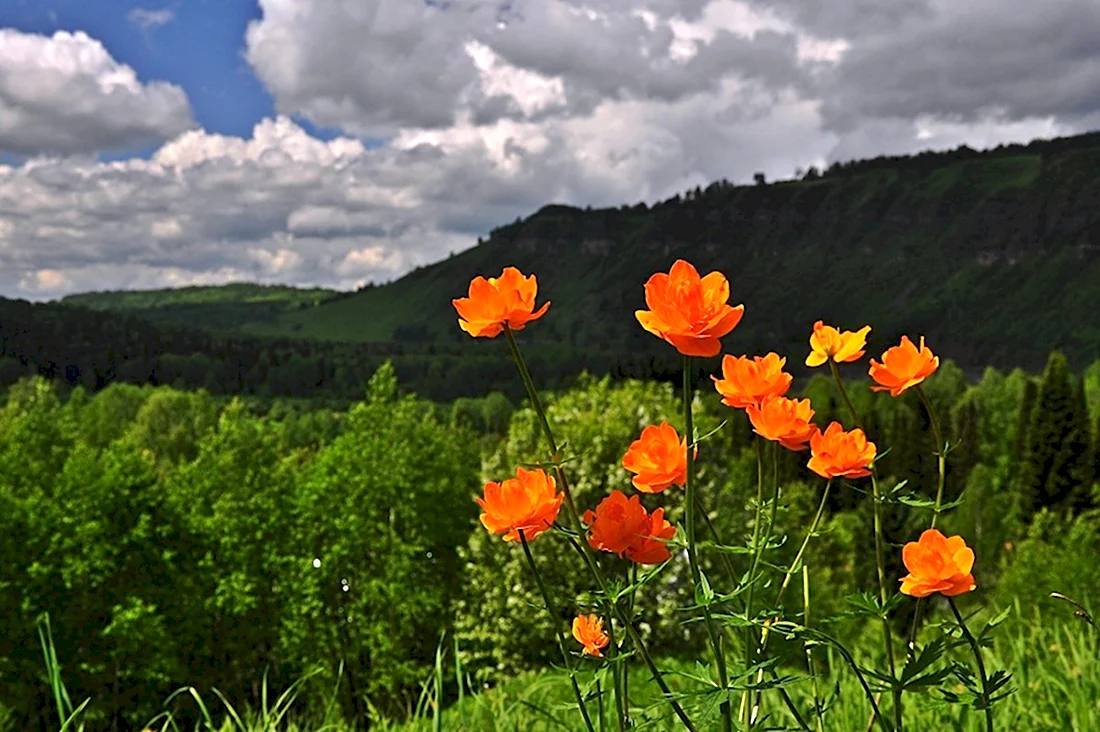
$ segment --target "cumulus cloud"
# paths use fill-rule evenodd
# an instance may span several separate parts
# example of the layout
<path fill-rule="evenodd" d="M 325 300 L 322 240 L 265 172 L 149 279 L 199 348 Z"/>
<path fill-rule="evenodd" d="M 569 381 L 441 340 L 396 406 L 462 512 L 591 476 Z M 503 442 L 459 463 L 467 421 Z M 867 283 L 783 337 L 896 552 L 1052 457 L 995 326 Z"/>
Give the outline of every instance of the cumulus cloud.
<path fill-rule="evenodd" d="M 248 26 L 246 56 L 283 111 L 360 134 L 388 135 L 407 127 L 446 128 L 468 120 L 489 125 L 500 119 L 530 120 L 585 116 L 605 102 L 645 100 L 670 103 L 697 93 L 714 91 L 732 77 L 776 93 L 807 83 L 808 70 L 799 60 L 797 37 L 787 24 L 760 18 L 746 5 L 732 1 L 675 3 L 659 0 L 626 4 L 600 0 L 518 0 L 505 4 L 476 0 L 441 3 L 372 0 L 351 4 L 320 5 L 302 0 L 260 0 L 263 17 Z"/>
<path fill-rule="evenodd" d="M 342 287 L 385 280 L 469 246 L 490 229 L 551 202 L 598 206 L 657 200 L 722 177 L 746 183 L 757 170 L 773 180 L 833 160 L 969 145 L 976 147 L 1080 131 L 1100 120 L 1100 22 L 1094 0 L 1057 0 L 1041 6 L 1018 0 L 835 0 L 823 4 L 789 0 L 553 0 L 317 3 L 304 0 L 259 0 L 263 16 L 248 28 L 244 54 L 282 112 L 242 139 L 178 126 L 151 159 L 112 162 L 40 157 L 0 170 L 0 292 L 42 298 L 82 289 L 165 286 L 244 279 Z M 103 147 L 94 123 L 64 144 L 24 142 L 19 149 L 65 153 Z M 13 132 L 0 60 L 0 148 Z M 314 139 L 293 117 L 344 131 L 333 140 Z M 124 87 L 150 107 L 153 87 L 133 82 Z M 72 117 L 50 111 L 38 127 L 62 126 Z M 98 44 L 85 36 L 81 42 L 117 68 Z M 60 81 L 53 92 L 76 98 Z M 31 135 L 36 125 L 19 124 L 20 134 Z M 61 77 L 96 78 L 99 71 Z"/>
<path fill-rule="evenodd" d="M 60 31 L 51 36 L 23 33 L 17 30 L 0 28 L 0 151 L 21 156 L 43 154 L 69 155 L 124 148 L 167 139 L 193 126 L 187 96 L 181 88 L 162 82 L 141 83 L 133 69 L 113 59 L 101 43 L 82 32 L 71 33 Z"/>

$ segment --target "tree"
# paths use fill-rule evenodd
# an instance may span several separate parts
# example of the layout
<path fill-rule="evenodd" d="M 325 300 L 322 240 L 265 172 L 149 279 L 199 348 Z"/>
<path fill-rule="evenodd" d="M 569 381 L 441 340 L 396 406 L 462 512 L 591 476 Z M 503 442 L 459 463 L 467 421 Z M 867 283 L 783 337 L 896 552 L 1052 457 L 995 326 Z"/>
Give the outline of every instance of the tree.
<path fill-rule="evenodd" d="M 1066 359 L 1061 352 L 1053 352 L 1048 361 L 1039 390 L 1029 428 L 1025 460 L 1020 470 L 1018 496 L 1024 518 L 1043 507 L 1079 510 L 1087 505 L 1092 472 L 1088 421 L 1083 386 L 1073 384 Z"/>
<path fill-rule="evenodd" d="M 754 172 L 753 179 L 756 185 L 766 185 L 766 175 L 762 172 Z"/>

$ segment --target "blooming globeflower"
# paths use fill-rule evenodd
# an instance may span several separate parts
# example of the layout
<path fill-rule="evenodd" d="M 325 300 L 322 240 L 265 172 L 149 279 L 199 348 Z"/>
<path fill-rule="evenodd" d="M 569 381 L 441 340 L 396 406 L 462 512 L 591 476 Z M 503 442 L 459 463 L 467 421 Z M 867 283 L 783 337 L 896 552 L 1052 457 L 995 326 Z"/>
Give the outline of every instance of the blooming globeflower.
<path fill-rule="evenodd" d="M 973 550 L 968 547 L 961 536 L 946 537 L 936 529 L 930 529 L 923 532 L 917 542 L 908 542 L 903 549 L 903 562 L 909 574 L 901 579 L 901 593 L 921 599 L 937 592 L 949 597 L 953 597 L 974 590 L 976 585 L 972 572 L 975 556 Z"/>
<path fill-rule="evenodd" d="M 840 423 L 833 421 L 824 432 L 815 433 L 810 439 L 811 457 L 807 465 L 809 469 L 826 479 L 841 477 L 856 478 L 871 475 L 870 467 L 876 455 L 876 445 L 868 441 L 863 431 L 858 428 L 846 432 Z"/>
<path fill-rule="evenodd" d="M 650 425 L 644 428 L 639 439 L 633 441 L 622 460 L 622 464 L 625 469 L 635 474 L 631 482 L 637 490 L 647 493 L 659 493 L 673 485 L 684 486 L 687 479 L 687 439 L 681 440 L 675 429 L 665 421 L 658 426 Z M 697 446 L 694 453 L 698 454 Z"/>
<path fill-rule="evenodd" d="M 782 370 L 787 360 L 774 353 L 768 353 L 765 357 L 756 356 L 751 359 L 747 356 L 734 357 L 728 354 L 722 357 L 722 378 L 711 377 L 715 384 L 715 388 L 722 397 L 722 403 L 733 408 L 759 407 L 767 398 L 786 395 L 794 377 Z"/>
<path fill-rule="evenodd" d="M 826 325 L 819 319 L 814 325 L 810 340 L 811 351 L 805 362 L 808 367 L 815 367 L 825 363 L 830 359 L 836 362 L 851 362 L 859 360 L 865 354 L 866 338 L 871 329 L 868 325 L 857 331 L 840 331 L 835 327 Z"/>
<path fill-rule="evenodd" d="M 902 336 L 900 345 L 889 348 L 883 353 L 881 363 L 870 360 L 869 376 L 878 384 L 870 388 L 875 391 L 889 391 L 891 396 L 898 397 L 910 388 L 919 384 L 938 369 L 939 359 L 925 344 L 924 336 L 920 338 L 919 348 L 913 344 L 907 336 Z"/>
<path fill-rule="evenodd" d="M 615 490 L 599 504 L 595 510 L 586 511 L 583 517 L 585 524 L 590 527 L 589 545 L 594 549 L 614 553 L 640 564 L 656 564 L 668 560 L 671 556 L 665 543 L 675 535 L 675 529 L 664 517 L 664 508 L 657 508 L 651 516 L 641 504 L 638 495 L 627 498 L 622 492 Z"/>
<path fill-rule="evenodd" d="M 788 449 L 796 451 L 805 449 L 812 436 L 819 430 L 811 421 L 814 413 L 809 399 L 796 400 L 783 397 L 772 397 L 764 401 L 760 407 L 749 405 L 745 410 L 756 433 L 766 439 L 778 442 Z"/>
<path fill-rule="evenodd" d="M 500 334 L 505 327 L 515 331 L 522 330 L 528 322 L 538 319 L 546 312 L 550 304 L 546 302 L 538 310 L 534 309 L 537 292 L 537 281 L 535 275 L 525 276 L 516 267 L 506 267 L 498 278 L 475 277 L 470 283 L 468 297 L 452 299 L 452 303 L 459 316 L 459 326 L 473 337 L 494 337 Z"/>
<path fill-rule="evenodd" d="M 728 279 L 720 272 L 712 272 L 701 278 L 695 267 L 683 260 L 676 260 L 668 274 L 656 273 L 645 283 L 645 297 L 648 310 L 638 310 L 635 314 L 643 328 L 674 346 L 681 355 L 708 357 L 717 355 L 721 349 L 720 339 L 733 330 L 741 320 L 744 310 L 744 305 L 732 306 L 728 304 L 730 293 Z"/>
<path fill-rule="evenodd" d="M 529 541 L 534 539 L 549 528 L 557 518 L 564 495 L 556 491 L 555 480 L 541 469 L 529 470 L 519 467 L 515 478 L 498 483 L 488 481 L 484 487 L 484 498 L 474 498 L 483 511 L 480 517 L 481 523 L 493 534 L 504 534 L 504 541 L 520 541 L 519 531 Z"/>
<path fill-rule="evenodd" d="M 603 656 L 602 651 L 609 643 L 609 637 L 604 631 L 604 622 L 602 618 L 593 614 L 586 615 L 578 614 L 572 623 L 572 636 L 583 645 L 583 653 L 599 657 Z"/>

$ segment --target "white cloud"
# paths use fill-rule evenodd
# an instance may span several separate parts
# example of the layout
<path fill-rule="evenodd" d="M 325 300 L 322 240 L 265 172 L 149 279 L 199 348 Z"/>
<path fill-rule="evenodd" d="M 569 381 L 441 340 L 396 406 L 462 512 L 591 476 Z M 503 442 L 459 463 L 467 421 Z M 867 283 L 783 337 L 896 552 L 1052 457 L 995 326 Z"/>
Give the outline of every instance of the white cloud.
<path fill-rule="evenodd" d="M 134 8 L 127 15 L 127 20 L 145 31 L 149 31 L 166 25 L 172 22 L 175 18 L 175 11 L 169 8 L 157 9 Z"/>
<path fill-rule="evenodd" d="M 20 166 L 0 167 L 0 293 L 44 298 L 72 290 L 175 285 L 247 279 L 345 287 L 386 280 L 473 244 L 477 236 L 551 202 L 599 206 L 657 200 L 722 177 L 747 183 L 756 171 L 781 179 L 810 164 L 968 144 L 974 147 L 1078 131 L 1100 119 L 1100 17 L 1086 0 L 1058 0 L 1040 7 L 1013 0 L 831 0 L 828 5 L 789 0 L 542 0 L 420 2 L 369 0 L 353 3 L 259 0 L 264 16 L 249 27 L 244 54 L 285 114 L 260 122 L 246 139 L 178 127 L 151 159 L 104 163 L 75 159 L 35 158 Z M 142 85 L 86 35 L 78 44 L 100 63 L 69 64 L 98 82 L 117 77 L 130 95 L 149 97 L 154 85 Z M 91 125 L 72 133 L 74 142 L 22 146 L 60 153 L 102 148 Z M 344 130 L 347 136 L 325 141 L 310 136 L 288 114 Z M 0 148 L 5 134 L 6 77 L 0 60 Z M 365 146 L 355 135 L 383 135 L 381 146 Z M 59 124 L 53 111 L 38 127 Z M 62 84 L 63 97 L 79 98 Z"/>
<path fill-rule="evenodd" d="M 190 107 L 185 93 L 177 86 L 161 82 L 141 83 L 133 69 L 114 60 L 101 43 L 82 32 L 71 33 L 60 31 L 51 36 L 23 33 L 17 30 L 0 28 L 0 151 L 18 155 L 49 154 L 78 154 L 129 147 L 159 141 L 180 133 L 192 125 Z"/>

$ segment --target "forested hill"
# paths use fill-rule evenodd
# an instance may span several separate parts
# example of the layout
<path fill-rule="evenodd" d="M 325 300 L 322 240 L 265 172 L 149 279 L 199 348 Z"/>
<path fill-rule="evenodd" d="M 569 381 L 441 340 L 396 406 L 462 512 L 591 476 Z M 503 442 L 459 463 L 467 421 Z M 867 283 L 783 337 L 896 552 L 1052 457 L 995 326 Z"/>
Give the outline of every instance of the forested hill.
<path fill-rule="evenodd" d="M 720 182 L 649 207 L 643 204 L 599 211 L 552 205 L 519 222 L 496 229 L 485 243 L 384 286 L 370 288 L 311 309 L 281 314 L 272 332 L 327 339 L 442 343 L 469 340 L 457 327 L 450 299 L 463 295 L 472 275 L 496 275 L 508 264 L 539 275 L 540 295 L 553 301 L 549 314 L 526 337 L 570 351 L 593 347 L 637 355 L 654 352 L 655 340 L 638 327 L 632 311 L 644 306 L 643 282 L 681 256 L 705 270 L 719 269 L 730 277 L 734 301 L 746 304 L 746 316 L 726 347 L 736 351 L 802 351 L 813 322 L 819 318 L 848 327 L 873 324 L 872 349 L 883 347 L 903 332 L 927 335 L 936 348 L 970 370 L 986 365 L 1039 367 L 1053 347 L 1061 347 L 1078 365 L 1100 353 L 1100 323 L 1095 304 L 1100 288 L 1100 135 L 1094 134 L 978 153 L 965 147 L 946 153 L 871 160 L 835 166 L 823 174 L 812 169 L 802 180 L 744 186 Z"/>
<path fill-rule="evenodd" d="M 638 327 L 632 312 L 644 306 L 643 282 L 681 257 L 729 276 L 734 300 L 747 306 L 742 324 L 723 344 L 732 353 L 779 351 L 797 371 L 813 322 L 820 318 L 849 329 L 871 323 L 870 352 L 877 354 L 901 334 L 926 335 L 935 350 L 974 374 L 987 365 L 1039 369 L 1051 350 L 1061 347 L 1076 369 L 1100 356 L 1100 133 L 978 153 L 965 148 L 946 153 L 860 161 L 806 174 L 801 180 L 739 187 L 722 181 L 657 204 L 588 211 L 555 205 L 492 232 L 486 242 L 444 261 L 417 270 L 393 283 L 348 294 L 243 285 L 134 293 L 94 293 L 45 304 L 0 300 L 0 387 L 30 372 L 96 388 L 118 379 L 268 396 L 359 398 L 367 377 L 385 360 L 392 360 L 404 386 L 439 401 L 478 395 L 514 382 L 501 344 L 471 339 L 459 330 L 451 303 L 477 274 L 496 275 L 508 264 L 539 276 L 540 300 L 552 300 L 550 314 L 522 333 L 536 375 L 547 387 L 568 383 L 579 371 L 671 379 L 680 367 L 673 351 Z M 203 324 L 220 334 L 184 328 L 179 324 Z"/>
<path fill-rule="evenodd" d="M 299 288 L 287 286 L 250 283 L 232 283 L 218 286 L 195 286 L 149 290 L 88 292 L 67 296 L 61 299 L 62 304 L 102 311 L 115 311 L 133 313 L 153 322 L 190 325 L 201 323 L 210 329 L 228 331 L 247 331 L 253 326 L 275 321 L 281 313 L 313 307 L 343 293 L 321 288 Z"/>

